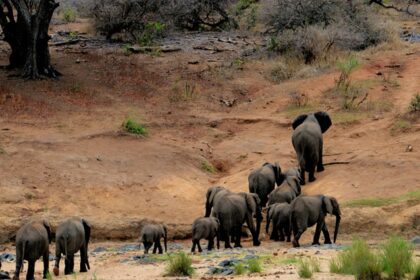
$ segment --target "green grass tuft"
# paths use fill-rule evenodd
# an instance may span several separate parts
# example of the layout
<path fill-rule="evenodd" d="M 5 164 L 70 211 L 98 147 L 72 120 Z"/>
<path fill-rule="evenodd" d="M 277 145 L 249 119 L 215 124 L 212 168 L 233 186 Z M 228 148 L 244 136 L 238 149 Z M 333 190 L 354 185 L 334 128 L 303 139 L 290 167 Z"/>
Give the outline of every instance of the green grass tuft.
<path fill-rule="evenodd" d="M 332 273 L 347 274 L 354 275 L 356 279 L 381 279 L 381 264 L 379 258 L 371 251 L 366 242 L 360 239 L 355 239 L 350 247 L 344 251 L 339 254 L 335 259 L 331 260 L 330 265 L 330 270 Z"/>
<path fill-rule="evenodd" d="M 419 112 L 420 110 L 420 95 L 418 92 L 412 99 L 409 106 L 409 111 L 412 112 Z"/>
<path fill-rule="evenodd" d="M 420 202 L 420 191 L 412 191 L 414 192 L 409 192 L 405 194 L 398 197 L 390 198 L 367 198 L 354 200 L 346 202 L 343 205 L 347 207 L 380 207 L 394 204 L 399 203 L 410 200 L 411 201 L 416 201 Z"/>
<path fill-rule="evenodd" d="M 75 9 L 71 7 L 68 7 L 63 10 L 63 14 L 62 17 L 63 19 L 66 23 L 75 22 L 77 17 L 77 14 Z"/>
<path fill-rule="evenodd" d="M 204 159 L 201 163 L 201 169 L 206 172 L 213 174 L 217 173 L 217 171 L 215 167 L 209 162 L 205 160 Z"/>
<path fill-rule="evenodd" d="M 245 274 L 246 270 L 245 265 L 244 267 L 243 263 L 240 262 L 236 264 L 235 263 L 234 270 L 235 275 L 240 275 Z"/>
<path fill-rule="evenodd" d="M 409 279 L 416 280 L 420 280 L 420 263 L 416 263 L 418 264 L 413 265 L 412 273 L 412 277 Z"/>
<path fill-rule="evenodd" d="M 249 259 L 247 262 L 249 272 L 252 273 L 260 273 L 262 272 L 262 268 L 261 261 L 258 259 Z"/>
<path fill-rule="evenodd" d="M 298 263 L 298 274 L 300 278 L 311 278 L 313 274 L 312 270 L 311 269 L 311 265 L 309 261 L 305 260 L 300 260 Z"/>
<path fill-rule="evenodd" d="M 144 125 L 137 122 L 131 119 L 126 119 L 128 120 L 124 121 L 123 126 L 124 130 L 128 132 L 133 134 L 146 136 L 148 134 L 148 130 L 147 129 Z"/>
<path fill-rule="evenodd" d="M 194 268 L 192 266 L 192 260 L 185 252 L 181 252 L 177 254 L 174 254 L 176 255 L 170 257 L 169 262 L 165 276 L 192 276 L 194 272 Z"/>
<path fill-rule="evenodd" d="M 313 272 L 319 272 L 321 271 L 320 266 L 319 260 L 315 258 L 311 258 L 310 263 L 311 267 Z"/>
<path fill-rule="evenodd" d="M 400 237 L 395 236 L 390 238 L 389 238 L 383 247 L 382 262 L 383 269 L 387 274 L 390 279 L 400 279 L 404 278 L 405 274 L 410 272 L 412 268 L 412 263 L 413 249 L 411 245 L 404 239 Z"/>

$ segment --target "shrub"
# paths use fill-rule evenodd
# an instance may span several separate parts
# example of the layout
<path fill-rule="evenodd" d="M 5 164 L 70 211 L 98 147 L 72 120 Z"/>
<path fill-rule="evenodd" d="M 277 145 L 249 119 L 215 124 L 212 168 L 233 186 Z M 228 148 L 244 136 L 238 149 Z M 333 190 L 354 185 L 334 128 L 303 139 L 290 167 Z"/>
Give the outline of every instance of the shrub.
<path fill-rule="evenodd" d="M 418 263 L 414 265 L 412 271 L 413 269 L 412 278 L 410 279 L 415 280 L 420 280 L 420 263 Z"/>
<path fill-rule="evenodd" d="M 387 273 L 389 278 L 394 279 L 402 279 L 406 273 L 411 272 L 413 260 L 412 262 L 413 249 L 411 245 L 405 240 L 403 238 L 394 236 L 387 240 L 383 247 L 382 261 L 383 269 Z"/>
<path fill-rule="evenodd" d="M 246 269 L 244 265 L 242 265 L 244 264 L 240 262 L 236 264 L 235 263 L 234 270 L 235 275 L 241 275 L 245 273 L 246 271 Z"/>
<path fill-rule="evenodd" d="M 310 261 L 310 264 L 313 272 L 318 272 L 322 271 L 320 269 L 320 264 L 318 259 L 314 258 L 313 257 Z"/>
<path fill-rule="evenodd" d="M 330 271 L 333 273 L 345 274 L 349 274 L 354 275 L 356 279 L 364 280 L 373 279 L 381 279 L 381 264 L 378 258 L 369 248 L 365 241 L 359 239 L 355 239 L 350 247 L 344 251 L 340 253 L 335 259 L 331 260 L 330 265 Z"/>
<path fill-rule="evenodd" d="M 300 260 L 298 264 L 298 273 L 299 277 L 304 278 L 311 278 L 313 274 L 311 267 L 309 262 L 305 260 Z"/>
<path fill-rule="evenodd" d="M 208 161 L 204 160 L 201 163 L 201 169 L 206 172 L 213 174 L 217 172 L 216 168 L 210 163 Z"/>
<path fill-rule="evenodd" d="M 66 23 L 75 22 L 77 17 L 76 10 L 74 8 L 70 7 L 66 7 L 62 12 L 63 13 L 62 15 L 63 19 Z"/>
<path fill-rule="evenodd" d="M 409 111 L 412 112 L 420 112 L 420 95 L 418 92 L 412 99 L 409 106 Z"/>
<path fill-rule="evenodd" d="M 146 136 L 148 134 L 148 130 L 147 129 L 144 125 L 137 122 L 131 119 L 126 119 L 128 120 L 124 121 L 123 126 L 124 130 L 130 133 L 140 135 Z"/>
<path fill-rule="evenodd" d="M 192 266 L 192 260 L 185 252 L 181 252 L 172 256 L 171 256 L 169 260 L 169 264 L 167 268 L 166 276 L 192 276 L 194 272 L 194 270 Z"/>
<path fill-rule="evenodd" d="M 353 85 L 350 76 L 353 71 L 359 67 L 360 63 L 356 58 L 351 57 L 351 58 L 337 62 L 337 67 L 340 71 L 340 75 L 336 83 L 336 90 L 342 99 L 342 108 L 347 110 L 349 109 L 353 109 L 359 106 L 363 100 L 356 103 L 363 92 L 360 87 Z"/>
<path fill-rule="evenodd" d="M 290 99 L 291 104 L 295 107 L 302 107 L 307 105 L 308 103 L 308 98 L 305 94 L 298 91 L 293 91 L 288 94 Z"/>
<path fill-rule="evenodd" d="M 250 259 L 247 261 L 248 267 L 248 269 L 250 273 L 260 273 L 262 272 L 262 268 L 261 263 L 259 259 Z"/>

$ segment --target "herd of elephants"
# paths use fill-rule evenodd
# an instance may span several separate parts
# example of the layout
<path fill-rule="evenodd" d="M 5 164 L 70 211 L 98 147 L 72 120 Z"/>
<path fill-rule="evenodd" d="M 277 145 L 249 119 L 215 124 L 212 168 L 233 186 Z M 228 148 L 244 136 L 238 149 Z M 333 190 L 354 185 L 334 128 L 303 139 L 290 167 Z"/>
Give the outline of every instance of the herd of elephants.
<path fill-rule="evenodd" d="M 290 242 L 293 233 L 293 247 L 299 247 L 299 240 L 303 232 L 308 228 L 316 224 L 316 228 L 312 244 L 319 244 L 320 234 L 322 230 L 326 244 L 331 243 L 325 220 L 327 214 L 335 215 L 336 219 L 334 235 L 334 242 L 336 241 L 341 216 L 339 204 L 335 198 L 323 195 L 311 196 L 301 195 L 301 185 L 305 185 L 305 172 L 308 172 L 309 182 L 315 181 L 315 169 L 319 172 L 324 170 L 322 158 L 323 148 L 323 134 L 333 124 L 327 112 L 316 112 L 298 116 L 292 123 L 293 130 L 292 141 L 297 157 L 299 166 L 283 172 L 278 164 L 266 163 L 261 167 L 252 171 L 248 177 L 249 187 L 249 192 L 234 193 L 223 187 L 217 186 L 209 188 L 206 195 L 205 216 L 194 220 L 192 227 L 192 253 L 197 248 L 201 252 L 200 239 L 208 239 L 208 250 L 213 250 L 215 237 L 218 249 L 220 240 L 225 242 L 225 248 L 231 248 L 231 242 L 237 247 L 241 247 L 242 225 L 246 223 L 252 235 L 254 247 L 260 245 L 259 236 L 262 219 L 262 208 L 266 206 L 266 231 L 269 232 L 270 222 L 272 222 L 272 231 L 269 239 Z M 43 275 L 45 279 L 48 275 L 49 261 L 49 247 L 52 237 L 50 226 L 47 220 L 30 222 L 19 229 L 16 235 L 16 269 L 13 279 L 18 280 L 25 259 L 28 263 L 26 280 L 34 280 L 34 273 L 35 261 L 42 257 L 44 266 Z M 89 222 L 81 218 L 71 218 L 58 225 L 55 235 L 56 249 L 55 263 L 53 271 L 55 275 L 59 275 L 60 256 L 64 255 L 65 263 L 64 274 L 71 274 L 74 270 L 74 254 L 80 250 L 80 272 L 86 272 L 90 267 L 88 259 L 88 247 L 91 231 Z M 167 248 L 167 227 L 162 224 L 149 224 L 142 227 L 140 239 L 144 246 L 146 255 L 153 244 L 153 253 L 163 252 L 160 240 L 164 239 L 165 252 Z"/>

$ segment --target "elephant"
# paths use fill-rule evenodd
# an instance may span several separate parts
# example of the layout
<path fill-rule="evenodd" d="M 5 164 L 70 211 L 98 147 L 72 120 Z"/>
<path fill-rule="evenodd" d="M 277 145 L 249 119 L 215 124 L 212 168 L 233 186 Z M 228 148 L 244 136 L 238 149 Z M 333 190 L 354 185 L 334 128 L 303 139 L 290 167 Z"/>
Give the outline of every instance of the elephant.
<path fill-rule="evenodd" d="M 87 272 L 88 268 L 90 271 L 90 265 L 88 259 L 88 248 L 91 232 L 91 227 L 89 222 L 82 218 L 74 217 L 66 220 L 57 227 L 56 236 L 56 257 L 54 269 L 54 273 L 57 277 L 59 274 L 59 266 L 62 253 L 65 257 L 65 269 L 64 271 L 65 275 L 72 274 L 74 271 L 74 256 L 80 249 L 80 272 Z"/>
<path fill-rule="evenodd" d="M 268 235 L 269 231 L 270 221 L 273 220 L 273 227 L 272 232 L 269 238 L 276 241 L 285 241 L 285 237 L 287 238 L 287 242 L 291 242 L 291 236 L 290 215 L 290 211 L 291 207 L 289 203 L 277 203 L 270 205 L 267 209 L 267 215 L 266 232 Z M 280 237 L 278 236 L 280 232 Z"/>
<path fill-rule="evenodd" d="M 295 176 L 286 176 L 285 182 L 279 187 L 278 187 L 268 195 L 268 204 L 269 206 L 276 203 L 284 203 L 282 202 L 290 203 L 297 197 L 301 194 L 301 186 L 300 188 L 299 178 Z M 293 173 L 288 173 L 291 174 Z"/>
<path fill-rule="evenodd" d="M 316 179 L 314 175 L 316 166 L 318 172 L 322 172 L 324 170 L 323 159 L 323 135 L 328 129 L 333 124 L 327 112 L 320 112 L 305 114 L 299 116 L 293 121 L 292 126 L 294 130 L 292 136 L 292 143 L 297 155 L 297 159 L 301 170 L 301 185 L 305 185 L 305 171 L 309 173 L 309 182 L 313 182 Z"/>
<path fill-rule="evenodd" d="M 193 243 L 192 247 L 191 252 L 195 253 L 195 247 L 197 246 L 199 252 L 203 252 L 199 243 L 202 238 L 208 240 L 208 252 L 214 248 L 214 238 L 217 237 L 217 249 L 219 249 L 219 241 L 218 232 L 220 224 L 218 219 L 214 217 L 202 217 L 204 218 L 199 218 L 194 221 L 192 227 L 192 243 Z"/>
<path fill-rule="evenodd" d="M 267 203 L 267 198 L 269 194 L 273 191 L 276 185 L 279 186 L 281 185 L 284 179 L 281 169 L 277 162 L 274 164 L 268 163 L 264 163 L 261 167 L 251 172 L 248 177 L 249 189 L 249 193 L 255 193 L 259 196 L 261 203 L 261 207 L 265 207 Z"/>
<path fill-rule="evenodd" d="M 205 217 L 210 217 L 212 208 L 215 203 L 223 196 L 231 193 L 228 189 L 225 188 L 220 186 L 216 186 L 214 187 L 210 187 L 207 191 L 206 195 L 205 212 Z"/>
<path fill-rule="evenodd" d="M 316 224 L 316 228 L 312 245 L 319 245 L 320 232 L 322 230 L 326 244 L 332 244 L 325 220 L 327 214 L 335 215 L 336 219 L 334 235 L 334 243 L 336 242 L 341 218 L 341 213 L 339 205 L 336 199 L 332 197 L 321 195 L 315 196 L 301 196 L 297 198 L 291 203 L 290 218 L 294 237 L 293 244 L 294 247 L 299 247 L 299 240 L 304 231 L 308 228 Z"/>
<path fill-rule="evenodd" d="M 142 242 L 144 246 L 144 254 L 148 254 L 150 248 L 154 243 L 153 253 L 155 254 L 158 248 L 160 254 L 164 253 L 163 252 L 163 251 L 160 241 L 162 237 L 164 241 L 165 252 L 167 252 L 167 226 L 162 224 L 148 224 L 143 227 L 141 231 L 140 238 L 140 242 Z"/>
<path fill-rule="evenodd" d="M 240 240 L 241 242 L 242 229 L 242 225 L 246 222 L 253 237 L 253 246 L 260 246 L 259 236 L 262 217 L 259 197 L 255 194 L 247 193 L 234 193 L 226 194 L 217 201 L 213 207 L 212 216 L 217 218 L 220 222 L 219 239 L 225 241 L 225 248 L 231 248 L 229 236 L 233 236 L 234 246 L 237 247 L 241 247 Z M 256 229 L 255 227 L 253 219 L 254 215 L 256 218 Z"/>
<path fill-rule="evenodd" d="M 46 279 L 49 272 L 49 245 L 52 239 L 51 232 L 51 228 L 49 222 L 45 220 L 41 221 L 33 221 L 26 224 L 19 229 L 16 235 L 16 268 L 13 279 L 18 280 L 20 272 L 23 268 L 24 259 L 28 261 L 28 269 L 26 277 L 27 280 L 34 280 L 35 261 L 42 257 L 44 266 L 43 273 L 43 278 Z"/>

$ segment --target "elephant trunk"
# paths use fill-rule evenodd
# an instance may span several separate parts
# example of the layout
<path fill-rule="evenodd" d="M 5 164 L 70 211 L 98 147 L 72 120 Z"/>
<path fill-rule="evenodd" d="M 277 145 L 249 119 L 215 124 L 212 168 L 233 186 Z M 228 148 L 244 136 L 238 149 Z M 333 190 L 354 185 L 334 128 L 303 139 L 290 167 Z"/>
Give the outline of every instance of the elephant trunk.
<path fill-rule="evenodd" d="M 335 231 L 334 232 L 334 243 L 336 243 L 336 239 L 338 234 L 339 226 L 341 218 L 341 216 L 340 215 L 336 215 Z"/>

